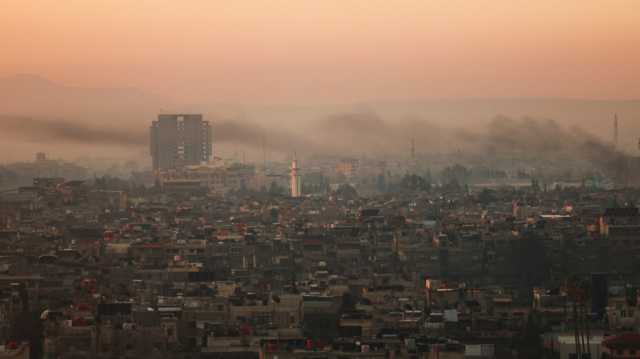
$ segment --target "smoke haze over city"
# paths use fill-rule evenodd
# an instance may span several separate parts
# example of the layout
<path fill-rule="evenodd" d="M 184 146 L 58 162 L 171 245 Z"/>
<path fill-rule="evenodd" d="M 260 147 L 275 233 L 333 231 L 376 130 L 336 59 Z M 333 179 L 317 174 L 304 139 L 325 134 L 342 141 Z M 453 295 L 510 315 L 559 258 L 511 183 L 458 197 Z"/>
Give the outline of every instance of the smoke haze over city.
<path fill-rule="evenodd" d="M 640 359 L 640 0 L 0 0 L 0 359 L 346 359 Z"/>
<path fill-rule="evenodd" d="M 62 5 L 46 2 L 34 7 L 12 0 L 3 5 L 0 39 L 4 46 L 0 64 L 0 113 L 3 130 L 14 134 L 12 141 L 40 141 L 47 152 L 66 157 L 85 142 L 107 147 L 114 156 L 141 159 L 145 154 L 147 122 L 159 112 L 201 112 L 214 122 L 214 133 L 222 152 L 232 153 L 245 144 L 258 149 L 265 145 L 277 153 L 339 151 L 362 153 L 372 150 L 396 152 L 405 151 L 412 136 L 422 151 L 453 151 L 470 146 L 458 134 L 483 134 L 496 117 L 552 119 L 564 130 L 578 128 L 604 142 L 611 140 L 610 120 L 617 112 L 625 129 L 640 131 L 636 120 L 640 115 L 640 73 L 634 64 L 639 62 L 638 2 L 618 0 L 601 4 L 597 2 L 562 2 L 542 1 L 520 6 L 508 1 L 449 2 L 429 1 L 333 1 L 313 2 L 283 1 L 254 1 L 222 5 L 215 2 L 197 1 L 179 5 L 172 2 L 111 2 L 98 5 L 72 1 Z M 622 149 L 635 151 L 635 136 L 624 130 L 620 140 Z M 3 151 L 2 162 L 30 157 L 22 151 Z M 28 125 L 39 124 L 37 132 L 25 133 Z"/>

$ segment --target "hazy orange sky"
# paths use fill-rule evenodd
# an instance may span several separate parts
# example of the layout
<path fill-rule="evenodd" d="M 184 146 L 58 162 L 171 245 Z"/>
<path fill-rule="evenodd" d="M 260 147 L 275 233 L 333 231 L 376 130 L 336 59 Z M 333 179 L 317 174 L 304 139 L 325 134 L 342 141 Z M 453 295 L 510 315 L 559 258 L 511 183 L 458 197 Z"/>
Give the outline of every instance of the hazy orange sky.
<path fill-rule="evenodd" d="M 0 4 L 0 76 L 22 73 L 36 73 L 62 83 L 84 86 L 137 86 L 184 101 L 203 102 L 278 103 L 345 102 L 381 99 L 406 99 L 452 97 L 569 97 L 617 99 L 640 98 L 640 0 L 554 0 L 544 1 L 492 0 L 439 1 L 421 0 L 225 0 L 148 1 L 140 0 L 3 0 Z"/>

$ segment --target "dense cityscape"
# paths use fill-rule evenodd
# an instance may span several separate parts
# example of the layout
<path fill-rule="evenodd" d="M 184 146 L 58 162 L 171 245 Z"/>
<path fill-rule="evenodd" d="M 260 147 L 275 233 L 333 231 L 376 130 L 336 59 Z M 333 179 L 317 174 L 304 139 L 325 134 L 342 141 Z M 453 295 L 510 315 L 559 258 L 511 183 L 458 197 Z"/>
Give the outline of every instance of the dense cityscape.
<path fill-rule="evenodd" d="M 226 161 L 215 156 L 215 130 L 201 114 L 163 114 L 149 124 L 151 170 L 131 172 L 130 177 L 89 176 L 81 165 L 48 159 L 46 153 L 38 153 L 33 161 L 10 167 L 15 175 L 2 177 L 4 189 L 0 195 L 1 261 L 0 342 L 6 342 L 0 358 L 247 358 L 632 358 L 639 344 L 640 313 L 637 309 L 640 266 L 638 190 L 633 188 L 635 157 L 618 153 L 627 165 L 611 174 L 592 165 L 588 172 L 563 173 L 559 168 L 533 169 L 515 157 L 502 164 L 467 166 L 454 162 L 461 154 L 433 157 L 419 151 L 420 142 L 409 138 L 405 155 L 392 159 L 314 156 L 253 163 Z M 612 121 L 612 143 L 600 145 L 610 153 L 616 153 L 618 118 Z M 33 176 L 31 183 L 9 188 L 27 175 Z"/>
<path fill-rule="evenodd" d="M 47 0 L 0 0 L 0 359 L 640 359 L 640 0 Z"/>

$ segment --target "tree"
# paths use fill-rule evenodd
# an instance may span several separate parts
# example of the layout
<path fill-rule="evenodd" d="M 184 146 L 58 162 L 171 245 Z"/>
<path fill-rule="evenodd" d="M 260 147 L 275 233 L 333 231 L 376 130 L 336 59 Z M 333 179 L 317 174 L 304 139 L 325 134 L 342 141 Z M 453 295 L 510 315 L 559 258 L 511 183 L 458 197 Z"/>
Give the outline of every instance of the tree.
<path fill-rule="evenodd" d="M 478 201 L 484 206 L 488 206 L 487 205 L 496 201 L 497 200 L 496 198 L 495 191 L 488 189 L 484 189 L 479 193 L 478 197 Z"/>
<path fill-rule="evenodd" d="M 271 183 L 269 189 L 269 194 L 272 195 L 279 196 L 284 194 L 285 190 L 282 186 L 280 186 L 274 181 L 272 182 Z"/>
<path fill-rule="evenodd" d="M 358 194 L 355 188 L 349 184 L 342 184 L 337 188 L 336 192 L 337 196 L 338 196 L 346 200 L 352 199 L 356 199 L 358 198 Z"/>
<path fill-rule="evenodd" d="M 534 359 L 541 358 L 543 353 L 543 349 L 541 335 L 542 334 L 541 321 L 536 311 L 532 311 L 528 316 L 526 325 L 517 342 L 518 344 L 518 358 Z"/>
<path fill-rule="evenodd" d="M 387 190 L 386 179 L 385 174 L 384 173 L 380 173 L 377 178 L 376 185 L 377 189 L 381 192 L 385 192 Z"/>
<path fill-rule="evenodd" d="M 456 163 L 455 165 L 446 167 L 441 174 L 442 181 L 445 185 L 454 182 L 458 183 L 459 185 L 463 185 L 467 184 L 471 175 L 471 171 L 465 167 Z"/>
<path fill-rule="evenodd" d="M 401 189 L 408 191 L 429 191 L 431 186 L 432 185 L 423 178 L 415 174 L 406 174 L 402 179 L 400 183 Z"/>
<path fill-rule="evenodd" d="M 356 298 L 349 292 L 345 292 L 342 297 L 342 302 L 341 311 L 344 313 L 350 313 L 355 311 L 356 309 Z"/>

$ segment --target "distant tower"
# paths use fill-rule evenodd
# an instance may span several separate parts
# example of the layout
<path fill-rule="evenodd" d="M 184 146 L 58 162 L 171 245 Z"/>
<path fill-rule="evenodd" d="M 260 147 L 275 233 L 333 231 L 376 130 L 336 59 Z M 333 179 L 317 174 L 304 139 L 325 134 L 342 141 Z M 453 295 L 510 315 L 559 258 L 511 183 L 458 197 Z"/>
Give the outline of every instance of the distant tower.
<path fill-rule="evenodd" d="M 614 149 L 618 149 L 619 130 L 618 123 L 618 118 L 617 114 L 614 114 L 614 137 L 613 141 Z"/>
<path fill-rule="evenodd" d="M 266 137 L 263 133 L 262 140 L 262 144 L 263 166 L 263 170 L 265 170 L 266 172 L 267 164 L 267 152 Z"/>
<path fill-rule="evenodd" d="M 302 187 L 301 178 L 298 172 L 298 166 L 297 161 L 295 153 L 291 164 L 290 173 L 290 191 L 291 197 L 297 198 L 301 196 L 302 192 Z"/>

